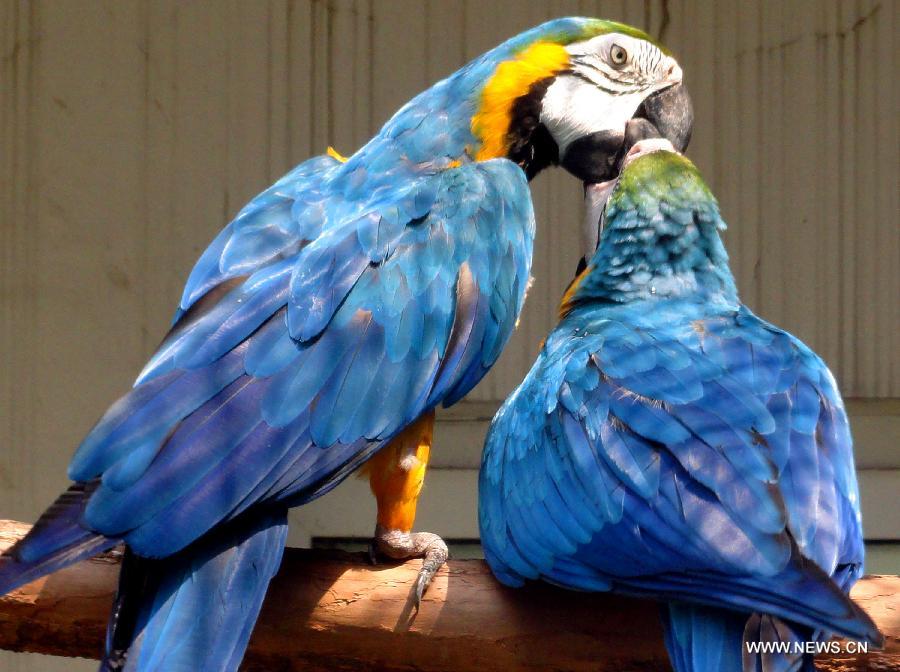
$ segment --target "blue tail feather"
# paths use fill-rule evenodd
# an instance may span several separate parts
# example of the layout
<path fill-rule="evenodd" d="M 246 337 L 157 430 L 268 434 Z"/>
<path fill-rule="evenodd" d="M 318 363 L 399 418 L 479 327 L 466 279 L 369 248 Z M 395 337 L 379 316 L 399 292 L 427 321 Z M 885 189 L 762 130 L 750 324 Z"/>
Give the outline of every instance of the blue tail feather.
<path fill-rule="evenodd" d="M 257 512 L 218 528 L 183 551 L 163 559 L 146 559 L 127 553 L 107 637 L 106 650 L 100 671 L 148 672 L 162 670 L 203 670 L 207 672 L 235 672 L 243 656 L 270 581 L 279 567 L 287 532 L 286 509 L 268 512 Z"/>
<path fill-rule="evenodd" d="M 742 642 L 746 616 L 736 612 L 710 607 L 677 602 L 671 602 L 661 607 L 665 643 L 675 672 L 742 672 Z"/>
<path fill-rule="evenodd" d="M 769 614 L 749 614 L 712 607 L 676 602 L 671 602 L 661 607 L 665 643 L 675 672 L 815 672 L 813 655 L 795 652 L 795 644 L 812 641 L 815 635 L 809 628 L 789 623 Z"/>

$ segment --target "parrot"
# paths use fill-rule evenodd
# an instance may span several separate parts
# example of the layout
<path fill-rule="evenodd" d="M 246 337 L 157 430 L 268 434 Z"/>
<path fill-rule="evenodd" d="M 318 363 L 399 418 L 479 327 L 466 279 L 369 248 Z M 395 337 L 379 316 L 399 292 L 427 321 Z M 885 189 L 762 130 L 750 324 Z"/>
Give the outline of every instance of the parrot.
<path fill-rule="evenodd" d="M 847 415 L 835 380 L 825 363 L 799 339 L 756 316 L 740 301 L 720 233 L 725 227 L 716 200 L 693 164 L 665 138 L 643 138 L 628 149 L 617 177 L 586 189 L 585 256 L 561 303 L 558 320 L 529 372 L 496 413 L 486 437 L 479 477 L 479 525 L 485 557 L 498 581 L 514 587 L 536 580 L 579 591 L 614 592 L 659 600 L 665 643 L 675 672 L 777 672 L 815 669 L 812 655 L 796 649 L 836 633 L 879 646 L 882 637 L 871 619 L 846 595 L 863 572 L 864 552 L 858 487 Z"/>
<path fill-rule="evenodd" d="M 110 407 L 75 450 L 67 473 L 73 484 L 0 560 L 0 595 L 79 560 L 124 544 L 125 551 L 100 669 L 145 672 L 160 670 L 233 671 L 241 662 L 269 583 L 278 568 L 286 538 L 288 510 L 324 495 L 355 470 L 365 469 L 378 505 L 374 547 L 392 558 L 424 557 L 415 589 L 416 607 L 431 578 L 447 557 L 447 546 L 436 534 L 411 531 L 430 451 L 435 408 L 455 403 L 477 384 L 496 360 L 515 327 L 529 283 L 535 225 L 528 181 L 544 169 L 558 164 L 582 182 L 609 180 L 618 168 L 618 156 L 643 137 L 661 134 L 683 149 L 691 137 L 693 113 L 680 66 L 672 54 L 643 31 L 611 21 L 577 17 L 552 20 L 505 41 L 409 101 L 362 147 L 346 158 L 333 149 L 302 162 L 250 201 L 207 247 L 189 275 L 171 327 L 130 390 Z"/>

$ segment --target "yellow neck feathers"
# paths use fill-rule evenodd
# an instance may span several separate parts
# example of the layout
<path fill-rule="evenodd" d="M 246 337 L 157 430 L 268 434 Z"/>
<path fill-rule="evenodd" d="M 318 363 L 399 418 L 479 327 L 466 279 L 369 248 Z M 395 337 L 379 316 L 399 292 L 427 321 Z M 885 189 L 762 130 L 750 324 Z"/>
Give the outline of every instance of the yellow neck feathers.
<path fill-rule="evenodd" d="M 569 64 L 569 54 L 562 45 L 546 42 L 536 42 L 521 52 L 513 59 L 500 64 L 483 89 L 479 109 L 472 118 L 471 127 L 474 136 L 482 142 L 475 158 L 479 161 L 506 156 L 509 148 L 507 138 L 512 120 L 512 109 L 516 100 L 529 92 L 532 85 L 567 68 Z"/>

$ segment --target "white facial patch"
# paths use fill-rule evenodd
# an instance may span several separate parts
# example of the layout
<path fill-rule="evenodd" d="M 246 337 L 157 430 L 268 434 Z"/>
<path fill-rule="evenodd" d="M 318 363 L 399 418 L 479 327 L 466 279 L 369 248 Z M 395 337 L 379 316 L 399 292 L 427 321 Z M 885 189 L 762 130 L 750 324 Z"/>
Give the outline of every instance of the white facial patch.
<path fill-rule="evenodd" d="M 591 83 L 574 75 L 565 74 L 560 76 L 549 86 L 544 98 L 540 120 L 547 128 L 558 145 L 561 156 L 565 154 L 566 149 L 574 140 L 597 132 L 606 130 L 624 133 L 627 121 L 631 118 L 646 95 L 642 90 L 627 94 L 612 95 Z"/>
<path fill-rule="evenodd" d="M 595 79 L 598 74 L 604 81 L 604 85 L 616 91 L 628 91 L 637 86 L 643 89 L 657 89 L 682 82 L 682 72 L 675 59 L 665 54 L 655 45 L 647 41 L 618 33 L 610 33 L 568 46 L 571 62 L 586 75 L 590 70 L 595 75 L 590 78 Z M 615 57 L 625 60 L 616 62 Z"/>

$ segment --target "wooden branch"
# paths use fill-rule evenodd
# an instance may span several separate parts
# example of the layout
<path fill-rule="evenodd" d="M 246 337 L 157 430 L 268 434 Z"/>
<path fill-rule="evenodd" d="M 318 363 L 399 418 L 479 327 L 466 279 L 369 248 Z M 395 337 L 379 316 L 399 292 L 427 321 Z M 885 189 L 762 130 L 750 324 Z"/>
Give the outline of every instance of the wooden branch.
<path fill-rule="evenodd" d="M 498 585 L 482 561 L 452 561 L 437 576 L 416 616 L 410 614 L 408 595 L 420 563 L 370 566 L 360 554 L 288 549 L 279 574 L 272 585 L 242 670 L 249 672 L 341 670 L 427 672 L 483 670 L 660 671 L 669 669 L 661 637 L 657 606 L 651 602 L 609 595 L 574 593 L 539 584 L 515 591 Z M 104 630 L 117 579 L 118 554 L 114 553 L 70 567 L 0 598 L 0 649 L 97 658 L 101 649 Z M 854 588 L 853 597 L 874 618 L 888 639 L 885 651 L 866 654 L 826 656 L 819 659 L 819 669 L 833 672 L 900 669 L 900 577 L 875 576 L 864 579 Z M 0 551 L 23 536 L 30 526 L 12 521 L 0 521 Z"/>

